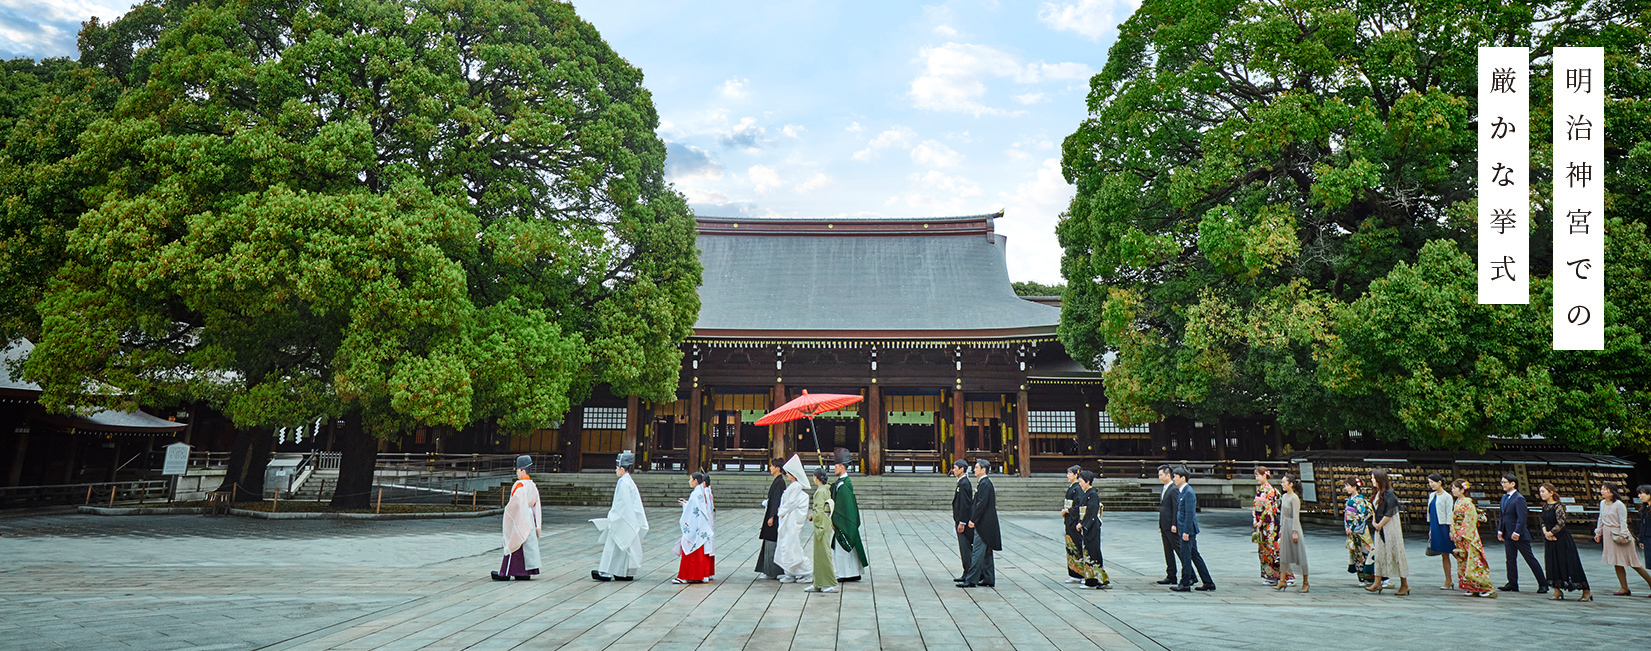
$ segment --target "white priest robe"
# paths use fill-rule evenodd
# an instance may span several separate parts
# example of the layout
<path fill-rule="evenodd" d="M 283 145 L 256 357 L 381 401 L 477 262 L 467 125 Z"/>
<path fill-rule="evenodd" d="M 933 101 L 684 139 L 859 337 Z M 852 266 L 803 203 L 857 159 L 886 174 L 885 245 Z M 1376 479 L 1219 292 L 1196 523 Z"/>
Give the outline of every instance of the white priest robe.
<path fill-rule="evenodd" d="M 774 561 L 788 575 L 801 578 L 813 575 L 812 532 L 805 533 L 804 528 L 809 525 L 810 499 L 801 481 L 793 481 L 785 488 L 779 510 L 778 532 Z"/>
<path fill-rule="evenodd" d="M 523 553 L 523 570 L 539 570 L 541 562 L 539 544 L 542 526 L 542 513 L 538 490 L 532 480 L 519 480 L 513 485 L 503 518 L 503 535 L 504 553 L 507 557 L 520 549 Z"/>
<path fill-rule="evenodd" d="M 640 567 L 642 555 L 642 541 L 649 528 L 639 492 L 632 477 L 628 473 L 618 479 L 609 513 L 605 521 L 597 521 L 598 527 L 603 533 L 604 550 L 597 570 L 602 573 L 615 576 L 632 577 Z"/>

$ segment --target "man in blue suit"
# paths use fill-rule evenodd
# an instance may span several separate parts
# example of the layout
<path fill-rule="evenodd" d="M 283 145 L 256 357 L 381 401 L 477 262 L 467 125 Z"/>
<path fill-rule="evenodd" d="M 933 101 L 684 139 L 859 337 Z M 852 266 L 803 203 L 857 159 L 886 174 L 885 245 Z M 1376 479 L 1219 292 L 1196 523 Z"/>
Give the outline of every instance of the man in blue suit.
<path fill-rule="evenodd" d="M 1501 500 L 1498 530 L 1498 539 L 1504 542 L 1508 579 L 1508 583 L 1498 589 L 1503 592 L 1518 592 L 1518 557 L 1522 555 L 1539 582 L 1538 594 L 1547 593 L 1550 588 L 1542 568 L 1533 554 L 1527 523 L 1529 512 L 1526 498 L 1518 492 L 1518 478 L 1510 473 L 1503 473 L 1500 484 L 1505 492 Z"/>
<path fill-rule="evenodd" d="M 1182 592 L 1191 591 L 1195 567 L 1202 584 L 1195 590 L 1202 591 L 1212 591 L 1216 589 L 1210 574 L 1196 546 L 1196 538 L 1199 531 L 1196 518 L 1197 501 L 1195 493 L 1188 483 L 1189 473 L 1185 467 L 1177 467 L 1172 470 L 1173 481 L 1178 491 L 1175 520 L 1172 532 L 1180 536 L 1180 542 L 1177 550 L 1182 562 L 1181 580 L 1180 584 L 1169 588 L 1173 591 Z"/>

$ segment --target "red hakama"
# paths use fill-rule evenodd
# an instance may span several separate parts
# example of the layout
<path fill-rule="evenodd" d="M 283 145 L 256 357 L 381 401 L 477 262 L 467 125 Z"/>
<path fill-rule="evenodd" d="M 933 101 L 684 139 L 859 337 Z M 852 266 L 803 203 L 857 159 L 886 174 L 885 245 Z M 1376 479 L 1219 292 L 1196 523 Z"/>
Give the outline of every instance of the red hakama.
<path fill-rule="evenodd" d="M 715 574 L 714 565 L 714 557 L 707 555 L 703 546 L 690 553 L 681 557 L 678 578 L 685 581 L 701 582 Z"/>

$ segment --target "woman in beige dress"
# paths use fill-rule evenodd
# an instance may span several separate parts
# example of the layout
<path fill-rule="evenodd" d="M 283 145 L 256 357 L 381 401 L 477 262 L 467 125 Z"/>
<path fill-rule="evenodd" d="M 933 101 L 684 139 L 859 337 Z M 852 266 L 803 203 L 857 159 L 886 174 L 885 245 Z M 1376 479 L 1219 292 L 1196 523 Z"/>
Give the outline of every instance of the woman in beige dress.
<path fill-rule="evenodd" d="M 1600 513 L 1595 531 L 1594 540 L 1603 544 L 1603 562 L 1615 566 L 1621 589 L 1613 594 L 1617 596 L 1631 596 L 1626 577 L 1626 568 L 1632 568 L 1651 585 L 1651 577 L 1637 551 L 1636 542 L 1627 526 L 1627 508 L 1618 497 L 1621 488 L 1611 482 L 1604 482 L 1601 487 Z"/>
<path fill-rule="evenodd" d="M 1308 577 L 1309 569 L 1300 519 L 1301 501 L 1299 494 L 1299 484 L 1293 475 L 1286 473 L 1281 480 L 1283 495 L 1279 512 L 1279 559 L 1280 575 L 1275 589 L 1282 590 L 1287 586 L 1292 567 L 1300 570 L 1300 593 L 1309 592 Z"/>
<path fill-rule="evenodd" d="M 1407 596 L 1410 591 L 1408 583 L 1408 564 L 1403 541 L 1399 502 L 1385 469 L 1376 469 L 1372 475 L 1377 498 L 1372 519 L 1372 535 L 1375 551 L 1375 582 L 1365 590 L 1379 594 L 1384 588 L 1382 580 L 1395 577 L 1400 578 L 1400 585 L 1394 596 Z"/>

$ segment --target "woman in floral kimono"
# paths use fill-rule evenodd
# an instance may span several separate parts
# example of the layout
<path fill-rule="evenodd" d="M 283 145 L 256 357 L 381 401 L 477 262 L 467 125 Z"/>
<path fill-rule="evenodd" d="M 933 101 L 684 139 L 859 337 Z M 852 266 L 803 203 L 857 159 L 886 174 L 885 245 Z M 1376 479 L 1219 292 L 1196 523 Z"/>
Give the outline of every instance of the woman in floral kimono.
<path fill-rule="evenodd" d="M 1473 596 L 1495 598 L 1496 593 L 1490 578 L 1489 567 L 1479 532 L 1480 514 L 1474 499 L 1468 496 L 1469 482 L 1458 478 L 1451 484 L 1453 496 L 1453 518 L 1449 533 L 1455 544 L 1454 554 L 1458 562 L 1458 586 L 1466 596 Z"/>
<path fill-rule="evenodd" d="M 1280 496 L 1276 488 L 1269 483 L 1270 471 L 1264 466 L 1257 466 L 1253 474 L 1258 484 L 1252 508 L 1254 528 L 1260 562 L 1260 574 L 1262 582 L 1270 585 L 1277 584 L 1280 580 L 1291 581 L 1293 576 L 1279 576 L 1279 516 Z"/>
<path fill-rule="evenodd" d="M 1374 577 L 1374 565 L 1373 546 L 1369 526 L 1372 510 L 1369 500 L 1361 493 L 1361 482 L 1355 477 L 1350 476 L 1344 480 L 1344 490 L 1348 496 L 1345 502 L 1344 515 L 1344 528 L 1347 538 L 1346 548 L 1349 553 L 1349 561 L 1348 572 L 1356 574 L 1360 587 L 1368 587 Z"/>
<path fill-rule="evenodd" d="M 683 508 L 679 521 L 681 534 L 675 550 L 680 560 L 678 576 L 672 580 L 676 584 L 700 583 L 711 579 L 714 574 L 714 503 L 708 475 L 702 472 L 693 472 L 689 479 L 692 490 L 690 497 L 679 501 Z"/>

